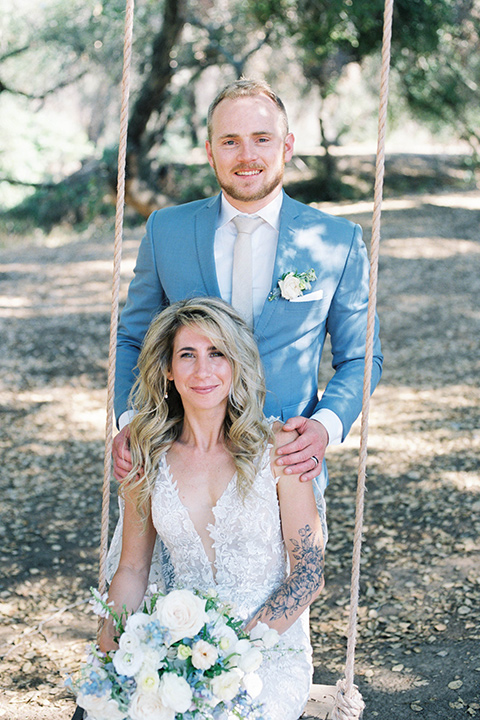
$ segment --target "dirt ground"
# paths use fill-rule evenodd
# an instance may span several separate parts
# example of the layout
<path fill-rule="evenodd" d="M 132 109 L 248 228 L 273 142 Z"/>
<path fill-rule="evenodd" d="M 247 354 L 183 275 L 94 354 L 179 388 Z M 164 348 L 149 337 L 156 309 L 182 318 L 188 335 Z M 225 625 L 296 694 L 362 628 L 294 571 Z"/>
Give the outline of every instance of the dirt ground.
<path fill-rule="evenodd" d="M 480 327 L 480 199 L 478 191 L 464 191 L 436 182 L 425 194 L 406 190 L 401 196 L 387 195 L 383 208 L 378 303 L 385 360 L 384 376 L 371 402 L 368 473 L 355 679 L 365 700 L 365 720 L 451 720 L 480 717 L 480 428 L 479 349 Z M 0 720 L 69 720 L 75 707 L 63 684 L 66 674 L 78 667 L 96 626 L 87 604 L 89 585 L 96 585 L 102 479 L 113 229 L 100 223 L 79 237 L 58 229 L 45 246 L 31 242 L 0 248 L 0 400 L 1 494 L 0 517 Z M 343 447 L 328 450 L 331 483 L 327 493 L 330 538 L 326 561 L 326 590 L 311 611 L 317 683 L 334 684 L 344 674 L 359 427 L 358 421 Z M 370 236 L 371 204 L 319 205 L 322 209 L 359 221 Z M 124 297 L 142 230 L 125 231 L 121 290 Z M 398 171 L 407 183 L 416 159 L 406 157 Z M 328 361 L 322 367 L 322 378 L 328 377 Z"/>

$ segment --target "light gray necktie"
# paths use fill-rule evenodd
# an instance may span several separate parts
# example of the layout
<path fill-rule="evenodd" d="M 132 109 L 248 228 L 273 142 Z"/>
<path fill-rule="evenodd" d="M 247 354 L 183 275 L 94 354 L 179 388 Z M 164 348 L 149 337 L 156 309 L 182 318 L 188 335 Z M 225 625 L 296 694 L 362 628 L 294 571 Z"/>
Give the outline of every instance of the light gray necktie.
<path fill-rule="evenodd" d="M 257 216 L 246 216 L 239 215 L 233 218 L 233 220 L 238 232 L 234 247 L 234 253 L 232 279 L 232 305 L 242 316 L 250 327 L 253 328 L 253 283 L 251 234 L 265 221 Z"/>

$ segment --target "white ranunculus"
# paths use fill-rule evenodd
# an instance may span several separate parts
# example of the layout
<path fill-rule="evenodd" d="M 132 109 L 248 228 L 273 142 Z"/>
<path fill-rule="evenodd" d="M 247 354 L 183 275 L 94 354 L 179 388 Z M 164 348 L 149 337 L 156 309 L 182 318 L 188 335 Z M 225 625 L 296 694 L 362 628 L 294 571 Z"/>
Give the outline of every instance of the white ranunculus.
<path fill-rule="evenodd" d="M 131 632 L 126 631 L 120 636 L 119 643 L 119 648 L 125 652 L 132 653 L 136 652 L 140 647 L 140 641 L 137 635 Z"/>
<path fill-rule="evenodd" d="M 163 660 L 166 654 L 166 649 L 164 648 L 155 649 L 147 647 L 147 648 L 143 647 L 144 652 L 143 657 L 142 669 L 153 669 L 157 670 L 163 666 Z"/>
<path fill-rule="evenodd" d="M 253 640 L 262 639 L 265 634 L 269 629 L 269 626 L 265 623 L 258 621 L 252 629 L 250 633 L 250 639 Z"/>
<path fill-rule="evenodd" d="M 127 713 L 120 710 L 116 701 L 112 699 L 107 695 L 100 696 L 88 694 L 79 693 L 77 697 L 77 704 L 84 709 L 92 720 L 122 720 L 127 717 Z"/>
<path fill-rule="evenodd" d="M 189 590 L 184 589 L 182 590 L 175 590 L 171 592 L 166 596 L 159 599 L 156 606 L 155 614 L 160 623 L 170 631 L 171 635 L 171 642 L 173 643 L 184 638 L 193 638 L 207 621 L 207 616 L 205 610 L 205 600 L 195 595 Z"/>
<path fill-rule="evenodd" d="M 218 643 L 223 655 L 230 653 L 238 640 L 237 634 L 235 632 L 232 627 L 230 627 L 222 617 L 218 617 L 211 632 L 213 637 Z"/>
<path fill-rule="evenodd" d="M 135 678 L 138 690 L 144 692 L 153 692 L 158 689 L 160 680 L 159 677 L 158 670 L 154 668 L 145 666 L 145 663 L 137 674 Z"/>
<path fill-rule="evenodd" d="M 225 655 L 231 653 L 238 639 L 236 634 L 232 627 L 226 626 L 219 639 L 219 644 L 223 654 Z"/>
<path fill-rule="evenodd" d="M 263 645 L 267 650 L 275 646 L 279 641 L 279 633 L 275 629 L 271 628 L 265 623 L 259 621 L 255 626 L 250 633 L 250 639 L 253 641 L 260 640 Z"/>
<path fill-rule="evenodd" d="M 273 648 L 279 642 L 280 638 L 278 631 L 270 627 L 265 633 L 262 638 L 265 648 L 268 649 Z"/>
<path fill-rule="evenodd" d="M 211 686 L 213 694 L 221 701 L 229 701 L 233 699 L 239 690 L 243 674 L 238 668 L 233 668 L 216 676 L 212 680 Z"/>
<path fill-rule="evenodd" d="M 141 632 L 144 626 L 151 622 L 151 617 L 147 614 L 142 612 L 138 612 L 130 616 L 127 620 L 125 627 L 125 631 L 122 637 L 126 634 L 138 636 L 138 633 Z"/>
<path fill-rule="evenodd" d="M 189 708 L 192 701 L 192 691 L 190 686 L 184 678 L 179 676 L 174 673 L 164 673 L 160 679 L 159 693 L 163 704 L 172 709 L 178 713 L 185 713 Z"/>
<path fill-rule="evenodd" d="M 262 654 L 258 648 L 252 647 L 251 649 L 237 657 L 236 662 L 237 666 L 245 673 L 251 673 L 256 671 L 260 666 L 262 662 L 263 658 Z"/>
<path fill-rule="evenodd" d="M 223 620 L 222 616 L 218 613 L 217 609 L 213 608 L 210 608 L 207 612 L 208 621 L 211 623 L 216 623 Z"/>
<path fill-rule="evenodd" d="M 213 665 L 214 665 L 218 657 L 218 651 L 212 644 L 200 639 L 192 646 L 192 663 L 195 668 L 203 670 L 209 669 Z"/>
<path fill-rule="evenodd" d="M 113 657 L 113 663 L 116 670 L 120 675 L 124 675 L 128 677 L 133 677 L 140 669 L 143 663 L 144 654 L 141 648 L 139 647 L 133 652 L 129 652 L 120 648 L 115 653 Z"/>
<path fill-rule="evenodd" d="M 287 300 L 291 300 L 296 298 L 302 294 L 301 282 L 299 278 L 295 277 L 294 273 L 291 272 L 286 275 L 284 279 L 278 281 L 282 297 Z"/>
<path fill-rule="evenodd" d="M 133 696 L 129 708 L 129 718 L 132 720 L 175 720 L 175 711 L 171 708 L 165 706 L 162 702 L 159 694 L 155 692 L 142 692 L 137 691 Z"/>
<path fill-rule="evenodd" d="M 251 673 L 247 673 L 242 679 L 241 683 L 244 688 L 252 699 L 257 698 L 260 694 L 263 688 L 263 683 L 259 675 L 253 672 Z"/>
<path fill-rule="evenodd" d="M 238 640 L 233 649 L 233 652 L 237 653 L 237 654 L 241 655 L 249 651 L 252 646 L 251 642 L 246 638 L 245 638 Z"/>

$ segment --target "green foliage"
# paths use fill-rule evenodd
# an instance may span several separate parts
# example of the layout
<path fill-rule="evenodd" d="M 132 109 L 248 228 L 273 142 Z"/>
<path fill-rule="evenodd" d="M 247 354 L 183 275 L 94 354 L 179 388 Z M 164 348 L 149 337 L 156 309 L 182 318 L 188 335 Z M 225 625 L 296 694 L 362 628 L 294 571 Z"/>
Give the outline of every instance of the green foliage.
<path fill-rule="evenodd" d="M 251 8 L 261 22 L 272 22 L 295 42 L 306 76 L 317 84 L 323 98 L 334 92 L 336 83 L 346 65 L 351 62 L 361 62 L 367 57 L 378 50 L 382 42 L 384 0 L 371 0 L 367 3 L 350 0 L 286 0 L 251 0 Z M 392 44 L 395 53 L 407 48 L 413 53 L 434 51 L 438 44 L 438 31 L 452 17 L 452 0 L 396 0 L 394 7 L 393 35 Z"/>
<path fill-rule="evenodd" d="M 5 192 L 6 182 L 1 183 L 1 201 L 7 208 L 23 193 L 30 195 L 5 214 L 11 224 L 48 228 L 59 222 L 86 223 L 98 213 L 112 212 L 103 199 L 115 178 L 125 5 L 123 0 L 22 0 L 7 0 L 0 21 L 0 94 L 2 98 L 0 129 L 4 142 L 0 157 L 0 181 L 11 179 L 14 192 Z M 384 0 L 228 0 L 223 4 L 185 1 L 185 22 L 180 40 L 165 59 L 172 76 L 166 90 L 150 112 L 141 139 L 141 149 L 133 170 L 143 184 L 179 203 L 217 192 L 216 182 L 209 166 L 190 163 L 191 149 L 202 145 L 206 105 L 205 88 L 212 94 L 214 86 L 250 72 L 257 49 L 265 48 L 261 70 L 288 101 L 290 91 L 298 97 L 315 87 L 321 99 L 321 141 L 326 149 L 354 127 L 364 135 L 367 113 L 365 97 L 354 96 L 347 108 L 344 104 L 331 111 L 342 78 L 351 62 L 363 66 L 377 58 L 382 39 Z M 395 0 L 392 48 L 395 85 L 414 114 L 433 128 L 450 127 L 454 136 L 466 138 L 479 151 L 480 135 L 476 96 L 480 83 L 479 0 Z M 136 4 L 132 73 L 131 113 L 155 61 L 155 45 L 164 26 L 164 0 L 141 0 Z M 336 173 L 334 157 L 316 160 L 313 180 L 289 189 L 306 200 L 354 197 L 357 192 Z M 72 174 L 86 155 L 94 157 L 101 168 L 96 175 Z M 38 190 L 21 190 L 29 183 L 37 183 Z"/>
<path fill-rule="evenodd" d="M 101 215 L 105 216 L 114 215 L 114 205 L 105 200 L 108 189 L 105 177 L 99 173 L 87 173 L 50 186 L 41 187 L 15 207 L 3 213 L 1 221 L 4 231 L 15 234 L 28 233 L 37 228 L 48 234 L 56 225 L 67 223 L 80 230 L 88 225 L 97 217 Z"/>
<path fill-rule="evenodd" d="M 436 130 L 446 126 L 451 127 L 455 136 L 464 139 L 471 144 L 477 157 L 480 149 L 480 117 L 478 111 L 478 90 L 480 86 L 480 5 L 478 1 L 464 0 L 455 4 L 455 14 L 437 32 L 437 45 L 433 52 L 416 54 L 407 47 L 396 59 L 395 66 L 398 72 L 403 93 L 410 107 L 415 115 Z"/>

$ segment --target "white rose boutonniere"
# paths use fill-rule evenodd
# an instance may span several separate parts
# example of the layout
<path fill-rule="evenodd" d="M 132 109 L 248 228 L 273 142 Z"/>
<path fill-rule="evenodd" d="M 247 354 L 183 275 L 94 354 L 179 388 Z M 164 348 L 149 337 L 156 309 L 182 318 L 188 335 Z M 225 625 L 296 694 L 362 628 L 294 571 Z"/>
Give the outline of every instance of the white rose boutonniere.
<path fill-rule="evenodd" d="M 304 291 L 311 289 L 311 283 L 317 279 L 315 271 L 312 269 L 306 272 L 291 271 L 284 273 L 278 281 L 278 287 L 271 292 L 268 299 L 271 301 L 279 297 L 282 297 L 287 300 L 290 301 L 302 295 Z"/>

